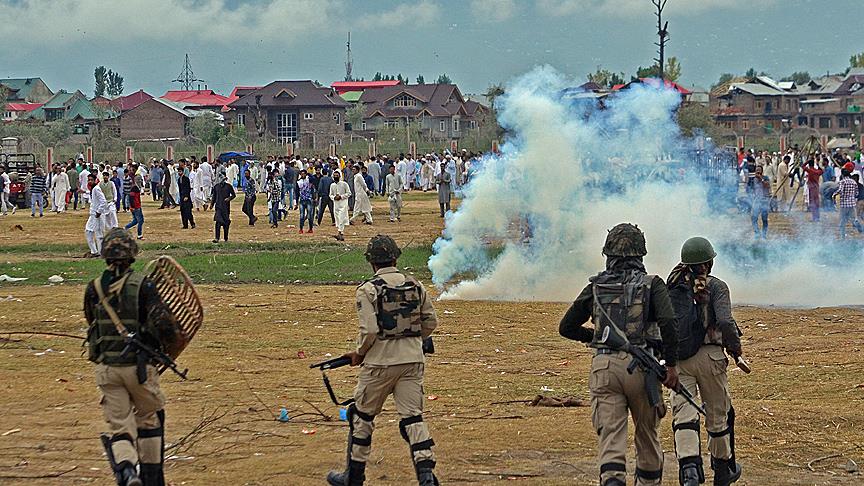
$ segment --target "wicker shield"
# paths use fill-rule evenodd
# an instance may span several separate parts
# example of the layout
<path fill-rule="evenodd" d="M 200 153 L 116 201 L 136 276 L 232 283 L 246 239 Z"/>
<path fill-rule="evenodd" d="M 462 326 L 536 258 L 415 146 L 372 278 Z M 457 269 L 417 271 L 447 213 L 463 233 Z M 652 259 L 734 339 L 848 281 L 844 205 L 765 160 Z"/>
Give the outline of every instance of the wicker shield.
<path fill-rule="evenodd" d="M 176 332 L 170 342 L 163 342 L 164 352 L 173 359 L 177 358 L 188 345 L 202 324 L 204 315 L 200 299 L 191 279 L 185 271 L 172 257 L 163 255 L 148 263 L 144 272 L 154 284 L 160 297 L 169 309 L 177 326 Z M 161 368 L 160 373 L 165 370 Z"/>

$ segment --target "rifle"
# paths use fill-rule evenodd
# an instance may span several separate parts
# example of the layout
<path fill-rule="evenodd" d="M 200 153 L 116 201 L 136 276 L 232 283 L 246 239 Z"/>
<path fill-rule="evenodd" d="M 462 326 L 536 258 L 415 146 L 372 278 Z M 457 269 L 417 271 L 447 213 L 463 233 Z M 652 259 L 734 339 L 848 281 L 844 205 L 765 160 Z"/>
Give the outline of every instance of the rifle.
<path fill-rule="evenodd" d="M 339 401 L 336 396 L 331 385 L 328 377 L 325 371 L 330 369 L 334 369 L 350 365 L 351 363 L 351 359 L 346 357 L 338 357 L 323 362 L 312 364 L 310 365 L 310 369 L 317 368 L 321 369 L 323 381 L 329 395 L 333 403 L 338 406 L 347 406 L 354 402 L 353 398 L 343 401 Z"/>
<path fill-rule="evenodd" d="M 665 365 L 660 362 L 646 349 L 632 345 L 621 331 L 612 325 L 608 325 L 603 329 L 599 343 L 618 351 L 624 351 L 631 355 L 633 359 L 626 370 L 632 375 L 637 366 L 646 373 L 645 387 L 651 405 L 655 406 L 662 401 L 659 388 L 659 384 L 666 379 L 667 370 Z M 684 386 L 679 383 L 673 391 L 683 397 L 702 415 L 706 415 L 704 408 L 696 402 L 694 398 Z"/>
<path fill-rule="evenodd" d="M 127 333 L 125 337 L 126 346 L 121 353 L 121 358 L 126 356 L 129 352 L 135 352 L 138 357 L 138 362 L 137 375 L 139 383 L 143 384 L 146 380 L 146 364 L 150 361 L 154 361 L 165 368 L 169 369 L 183 379 L 187 379 L 188 369 L 180 370 L 174 360 L 162 351 L 152 347 L 143 342 L 135 333 Z"/>

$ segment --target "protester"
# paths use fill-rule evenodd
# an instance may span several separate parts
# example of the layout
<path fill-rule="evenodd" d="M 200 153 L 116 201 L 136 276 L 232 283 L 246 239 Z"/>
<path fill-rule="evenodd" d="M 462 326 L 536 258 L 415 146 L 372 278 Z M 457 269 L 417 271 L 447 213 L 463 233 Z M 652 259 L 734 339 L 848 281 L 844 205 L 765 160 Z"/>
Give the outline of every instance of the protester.
<path fill-rule="evenodd" d="M 106 201 L 106 211 L 102 214 L 101 219 L 103 233 L 109 229 L 119 226 L 117 215 L 117 208 L 120 204 L 115 202 L 118 192 L 118 183 L 115 170 L 115 179 L 108 179 L 108 172 L 103 172 L 103 182 L 99 184 L 101 190 Z"/>
<path fill-rule="evenodd" d="M 304 223 L 307 219 L 309 224 L 308 234 L 313 233 L 314 211 L 314 199 L 315 189 L 314 185 L 309 179 L 305 169 L 300 171 L 297 183 L 298 197 L 300 217 L 299 222 L 299 233 L 304 234 Z"/>
<path fill-rule="evenodd" d="M 763 166 L 757 166 L 753 177 L 749 179 L 747 189 L 750 194 L 751 208 L 751 221 L 753 228 L 755 238 L 759 240 L 760 236 L 759 219 L 761 218 L 762 222 L 761 235 L 761 239 L 767 239 L 768 227 L 768 216 L 770 205 L 771 192 L 769 178 L 763 174 Z"/>
<path fill-rule="evenodd" d="M 274 168 L 268 177 L 268 194 L 269 216 L 269 220 L 272 228 L 277 228 L 279 219 L 281 199 L 283 195 L 283 191 L 282 186 L 283 180 L 280 176 L 278 169 Z"/>
<path fill-rule="evenodd" d="M 395 167 L 391 167 L 389 173 L 386 177 L 386 189 L 390 210 L 390 222 L 401 221 L 401 214 L 402 202 L 401 191 L 404 185 L 400 175 L 396 172 Z"/>
<path fill-rule="evenodd" d="M 369 198 L 370 192 L 358 166 L 354 166 L 354 197 L 355 199 L 353 213 L 350 222 L 353 223 L 358 217 L 362 215 L 365 223 L 369 225 L 373 224 L 371 202 Z"/>
<path fill-rule="evenodd" d="M 451 186 L 452 176 L 446 169 L 447 163 L 443 161 L 440 165 L 440 172 L 436 177 L 438 195 L 438 199 L 440 210 L 440 217 L 444 219 L 445 213 L 451 211 Z"/>
<path fill-rule="evenodd" d="M 348 197 L 350 197 L 350 188 L 348 184 L 341 180 L 341 172 L 335 170 L 333 174 L 334 181 L 329 190 L 329 197 L 333 200 L 334 216 L 334 220 L 337 230 L 337 234 L 335 238 L 340 241 L 344 241 L 344 228 L 349 224 L 348 207 Z"/>
<path fill-rule="evenodd" d="M 178 188 L 182 229 L 187 229 L 191 226 L 192 230 L 196 227 L 192 210 L 193 206 L 191 181 L 185 171 L 186 167 L 186 160 L 182 158 L 179 162 L 178 175 Z"/>
<path fill-rule="evenodd" d="M 130 209 L 133 220 L 123 228 L 127 230 L 137 225 L 137 240 L 143 240 L 143 229 L 144 219 L 141 204 L 141 190 L 136 181 L 134 181 L 130 192 Z"/>
<path fill-rule="evenodd" d="M 317 217 L 317 223 L 320 228 L 324 214 L 326 208 L 328 209 L 331 217 L 331 221 L 335 226 L 334 203 L 330 196 L 330 187 L 334 181 L 330 174 L 329 170 L 325 169 L 322 176 L 317 185 L 317 192 L 320 200 Z"/>
<path fill-rule="evenodd" d="M 0 206 L 2 206 L 2 213 L 5 217 L 7 214 L 7 208 L 11 206 L 13 215 L 17 209 L 15 205 L 11 204 L 9 200 L 11 181 L 10 177 L 6 173 L 4 166 L 0 166 Z"/>
<path fill-rule="evenodd" d="M 73 210 L 78 211 L 79 195 L 78 190 L 79 174 L 70 158 L 70 163 L 66 172 L 69 183 L 69 192 L 67 204 L 70 200 L 73 204 Z"/>
<path fill-rule="evenodd" d="M 90 206 L 89 217 L 85 226 L 85 237 L 90 250 L 88 257 L 93 258 L 100 258 L 101 246 L 103 235 L 103 226 L 100 218 L 109 211 L 108 204 L 100 186 L 97 182 L 96 175 L 92 173 L 88 175 L 88 188 L 90 192 Z"/>
<path fill-rule="evenodd" d="M 819 180 L 823 173 L 823 170 L 816 166 L 815 160 L 811 158 L 803 168 L 807 179 L 807 185 L 808 209 L 811 213 L 812 221 L 819 221 L 820 200 L 819 191 Z"/>
<path fill-rule="evenodd" d="M 255 179 L 251 176 L 251 172 L 248 168 L 243 171 L 243 180 L 244 201 L 242 209 L 243 213 L 248 217 L 250 226 L 254 226 L 258 218 L 254 214 L 254 206 L 257 196 L 257 185 Z"/>
<path fill-rule="evenodd" d="M 855 212 L 858 198 L 858 185 L 852 177 L 850 168 L 843 168 L 841 171 L 841 178 L 837 192 L 838 196 L 840 236 L 841 239 L 846 239 L 846 225 L 851 222 L 856 229 L 861 232 L 862 228 L 858 223 Z"/>
<path fill-rule="evenodd" d="M 35 170 L 35 175 L 31 178 L 30 187 L 31 213 L 31 217 L 34 217 L 37 205 L 39 209 L 39 218 L 43 217 L 44 197 L 47 189 L 46 178 L 40 166 L 37 166 Z M 0 168 L 0 172 L 4 169 Z"/>
<path fill-rule="evenodd" d="M 65 212 L 66 202 L 66 197 L 70 187 L 69 179 L 66 172 L 62 171 L 60 167 L 56 165 L 51 184 L 51 188 L 53 200 L 53 205 L 55 212 L 60 213 Z M 13 214 L 15 210 L 13 206 Z"/>
<path fill-rule="evenodd" d="M 211 198 L 215 212 L 214 216 L 215 226 L 215 237 L 212 243 L 219 243 L 220 239 L 220 230 L 224 230 L 224 241 L 227 243 L 230 224 L 230 203 L 236 196 L 234 189 L 227 181 L 224 169 L 220 169 L 216 176 L 218 183 L 212 188 Z"/>

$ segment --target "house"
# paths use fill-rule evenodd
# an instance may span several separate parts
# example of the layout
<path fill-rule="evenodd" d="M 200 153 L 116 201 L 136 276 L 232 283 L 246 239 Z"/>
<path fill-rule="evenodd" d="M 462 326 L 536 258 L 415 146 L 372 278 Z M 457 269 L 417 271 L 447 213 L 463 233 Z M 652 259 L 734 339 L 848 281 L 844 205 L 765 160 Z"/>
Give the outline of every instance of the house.
<path fill-rule="evenodd" d="M 266 136 L 284 144 L 298 142 L 300 148 L 318 150 L 328 147 L 330 143 L 341 144 L 345 133 L 345 113 L 350 104 L 342 99 L 333 88 L 319 86 L 309 80 L 301 81 L 275 81 L 263 87 L 245 93 L 237 100 L 228 105 L 232 110 L 226 117 L 231 123 L 245 127 L 250 137 Z"/>
<path fill-rule="evenodd" d="M 803 86 L 792 82 L 777 82 L 766 76 L 759 76 L 741 81 L 735 81 L 712 91 L 709 106 L 715 121 L 740 135 L 766 135 L 785 132 L 800 128 L 809 130 L 814 129 L 820 134 L 832 136 L 849 136 L 861 134 L 862 128 L 862 108 L 864 104 L 864 69 L 853 69 L 843 76 L 831 75 L 812 80 Z"/>
<path fill-rule="evenodd" d="M 0 92 L 6 92 L 6 102 L 23 103 L 46 103 L 54 94 L 40 78 L 8 78 L 6 79 L 0 79 Z"/>
<path fill-rule="evenodd" d="M 475 101 L 467 101 L 456 86 L 452 84 L 419 84 L 387 86 L 364 91 L 359 101 L 363 104 L 364 110 L 361 130 L 377 130 L 387 127 L 404 127 L 406 123 L 414 123 L 432 139 L 447 140 L 457 139 L 478 128 L 487 121 L 490 111 L 487 107 Z"/>
<path fill-rule="evenodd" d="M 229 102 L 229 97 L 224 96 L 216 93 L 213 90 L 206 89 L 202 90 L 169 90 L 161 97 L 163 99 L 184 105 L 185 109 L 190 110 L 200 110 L 221 111 Z"/>
<path fill-rule="evenodd" d="M 3 111 L 1 120 L 4 122 L 11 122 L 28 116 L 30 112 L 42 106 L 42 103 L 17 103 L 7 102 Z"/>
<path fill-rule="evenodd" d="M 195 114 L 186 110 L 180 105 L 174 102 L 160 98 L 151 97 L 131 109 L 119 114 L 116 131 L 123 140 L 148 140 L 179 139 L 188 134 L 188 123 L 190 119 L 194 118 Z"/>
<path fill-rule="evenodd" d="M 375 89 L 394 86 L 401 84 L 399 80 L 389 80 L 385 81 L 339 81 L 331 83 L 331 87 L 340 95 L 350 92 L 363 92 L 370 89 Z"/>
<path fill-rule="evenodd" d="M 72 106 L 80 100 L 88 101 L 85 95 L 79 91 L 71 93 L 61 90 L 52 96 L 41 106 L 31 111 L 27 118 L 29 120 L 48 122 L 66 119 L 66 116 Z"/>
<path fill-rule="evenodd" d="M 154 97 L 142 90 L 140 90 L 128 95 L 118 97 L 110 101 L 112 108 L 122 113 L 133 109 L 150 99 Z"/>

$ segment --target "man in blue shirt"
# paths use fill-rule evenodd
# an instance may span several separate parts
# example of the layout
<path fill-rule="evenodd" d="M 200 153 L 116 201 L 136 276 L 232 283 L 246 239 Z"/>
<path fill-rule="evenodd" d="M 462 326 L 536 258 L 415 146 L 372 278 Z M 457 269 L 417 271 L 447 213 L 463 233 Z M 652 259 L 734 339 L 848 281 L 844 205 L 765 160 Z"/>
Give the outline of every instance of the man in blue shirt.
<path fill-rule="evenodd" d="M 163 169 L 158 165 L 154 162 L 151 162 L 150 178 L 151 192 L 154 201 L 160 200 L 162 196 L 162 185 Z"/>

